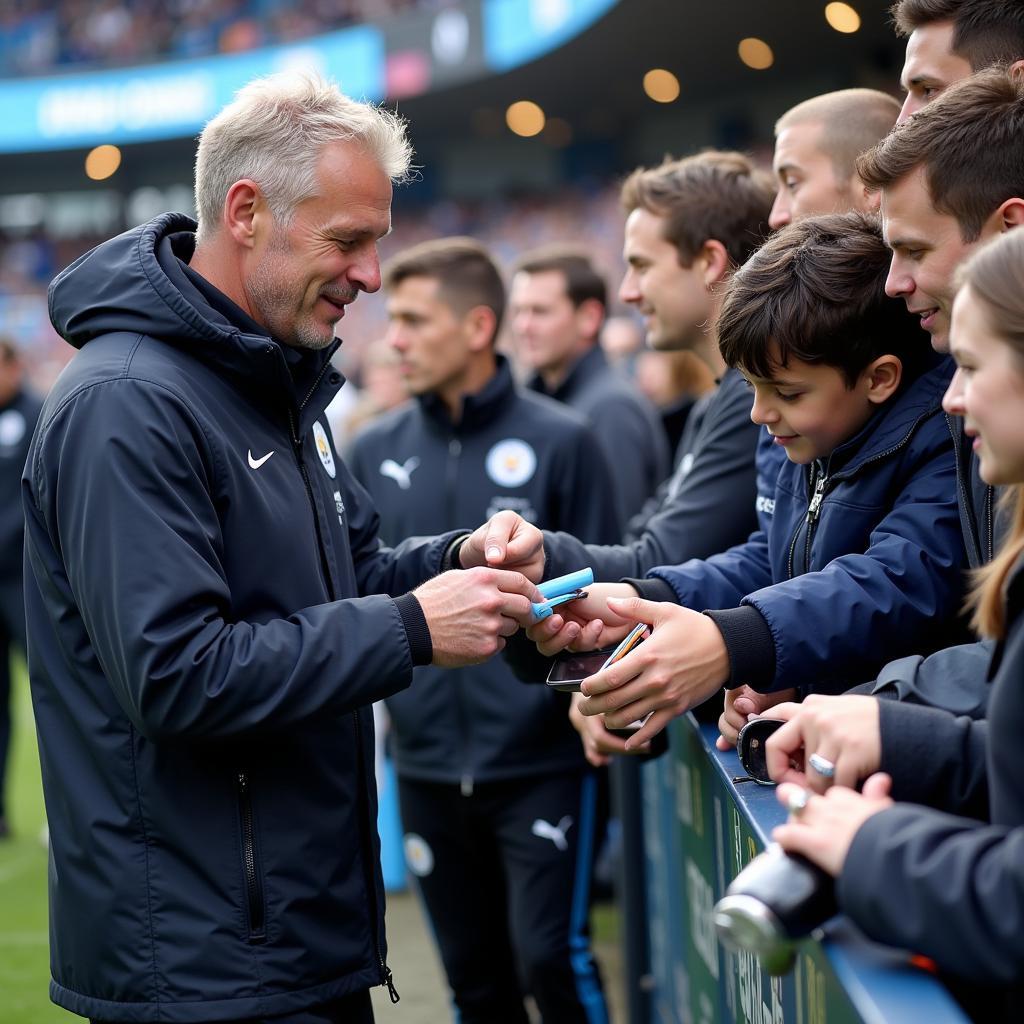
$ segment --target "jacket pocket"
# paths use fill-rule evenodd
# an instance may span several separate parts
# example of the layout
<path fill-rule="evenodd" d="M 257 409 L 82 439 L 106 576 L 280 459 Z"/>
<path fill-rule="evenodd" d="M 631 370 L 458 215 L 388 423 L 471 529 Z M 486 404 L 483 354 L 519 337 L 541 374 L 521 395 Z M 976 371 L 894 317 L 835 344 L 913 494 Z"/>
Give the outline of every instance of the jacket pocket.
<path fill-rule="evenodd" d="M 248 937 L 250 942 L 262 942 L 265 938 L 265 902 L 256 836 L 250 778 L 247 772 L 241 771 L 237 773 L 237 782 L 242 866 L 248 925 Z"/>

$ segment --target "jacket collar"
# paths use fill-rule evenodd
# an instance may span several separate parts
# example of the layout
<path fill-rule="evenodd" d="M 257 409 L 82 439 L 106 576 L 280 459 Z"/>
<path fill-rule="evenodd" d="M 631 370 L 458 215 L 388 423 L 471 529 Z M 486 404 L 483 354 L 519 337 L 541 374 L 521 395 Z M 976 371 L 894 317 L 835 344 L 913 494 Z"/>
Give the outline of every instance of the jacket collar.
<path fill-rule="evenodd" d="M 862 429 L 853 437 L 835 449 L 826 459 L 820 460 L 825 471 L 831 476 L 841 473 L 844 477 L 856 473 L 862 466 L 898 449 L 910 439 L 922 421 L 941 410 L 941 401 L 955 368 L 951 357 L 943 356 L 931 361 L 929 367 L 874 413 Z"/>
<path fill-rule="evenodd" d="M 570 402 L 572 396 L 593 379 L 601 375 L 608 367 L 606 356 L 598 343 L 596 343 L 573 364 L 565 378 L 557 387 L 549 391 L 539 373 L 532 376 L 528 384 L 530 389 L 564 403 Z"/>
<path fill-rule="evenodd" d="M 448 433 L 465 434 L 475 433 L 497 418 L 504 410 L 514 394 L 515 385 L 508 359 L 498 354 L 496 362 L 496 372 L 480 391 L 463 397 L 462 413 L 458 423 L 453 423 L 445 403 L 433 392 L 418 396 L 418 401 L 424 414 L 428 420 Z"/>

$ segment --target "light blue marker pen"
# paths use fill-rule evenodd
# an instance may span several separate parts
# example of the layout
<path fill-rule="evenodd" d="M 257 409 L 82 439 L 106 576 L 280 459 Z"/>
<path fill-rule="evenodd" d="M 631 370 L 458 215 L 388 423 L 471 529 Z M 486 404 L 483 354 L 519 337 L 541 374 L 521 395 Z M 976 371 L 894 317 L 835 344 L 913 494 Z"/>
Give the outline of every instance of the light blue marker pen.
<path fill-rule="evenodd" d="M 532 611 L 535 618 L 539 621 L 549 617 L 556 606 L 578 598 L 582 589 L 594 582 L 593 570 L 589 567 L 566 575 L 549 580 L 539 585 L 538 588 L 546 600 L 541 603 L 532 603 Z"/>

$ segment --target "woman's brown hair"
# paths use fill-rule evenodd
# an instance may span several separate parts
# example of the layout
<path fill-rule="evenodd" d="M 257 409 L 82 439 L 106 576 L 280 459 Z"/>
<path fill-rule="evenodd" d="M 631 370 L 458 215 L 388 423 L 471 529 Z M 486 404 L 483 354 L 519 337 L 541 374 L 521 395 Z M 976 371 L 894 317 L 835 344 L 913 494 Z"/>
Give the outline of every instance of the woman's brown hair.
<path fill-rule="evenodd" d="M 1015 230 L 1002 235 L 982 248 L 965 263 L 958 276 L 960 287 L 969 287 L 972 295 L 979 303 L 991 329 L 1015 351 L 1024 374 L 1024 293 L 1020 283 L 1024 275 L 1024 230 Z M 968 607 L 973 613 L 972 624 L 981 634 L 992 637 L 1004 637 L 1006 628 L 1006 587 L 1010 571 L 1024 553 L 1024 481 L 1007 488 L 1002 500 L 1011 511 L 1011 527 L 993 561 L 974 572 Z"/>

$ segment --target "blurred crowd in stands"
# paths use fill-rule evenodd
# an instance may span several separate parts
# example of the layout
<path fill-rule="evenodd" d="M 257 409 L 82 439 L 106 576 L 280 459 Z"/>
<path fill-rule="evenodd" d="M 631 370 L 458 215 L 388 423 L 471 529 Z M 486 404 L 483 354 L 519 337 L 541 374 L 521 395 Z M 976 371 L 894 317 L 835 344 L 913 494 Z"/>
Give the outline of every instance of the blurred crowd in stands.
<path fill-rule="evenodd" d="M 169 58 L 188 58 L 242 51 L 265 45 L 290 42 L 360 22 L 384 20 L 412 8 L 438 6 L 439 0 L 6 0 L 0 7 L 0 76 L 33 75 L 72 65 L 127 65 Z"/>
<path fill-rule="evenodd" d="M 622 213 L 618 197 L 619 183 L 614 181 L 592 188 L 565 189 L 556 194 L 498 198 L 478 203 L 439 202 L 424 208 L 396 208 L 393 233 L 381 242 L 381 256 L 385 259 L 422 240 L 453 235 L 470 235 L 488 246 L 507 272 L 521 253 L 544 244 L 570 241 L 585 247 L 605 274 L 612 297 L 625 270 L 621 254 Z M 55 239 L 41 231 L 17 237 L 0 238 L 0 317 L 24 351 L 28 375 L 40 392 L 47 390 L 74 351 L 53 331 L 46 310 L 46 287 L 55 274 L 103 238 Z M 334 422 L 340 441 L 367 418 L 406 397 L 391 368 L 395 359 L 382 342 L 386 321 L 383 295 L 364 295 L 348 309 L 338 332 L 345 342 L 336 360 L 351 382 Z M 670 440 L 677 440 L 688 404 L 681 397 L 703 392 L 710 384 L 688 354 L 643 351 L 642 329 L 633 312 L 613 300 L 602 340 L 610 357 L 662 411 Z"/>

